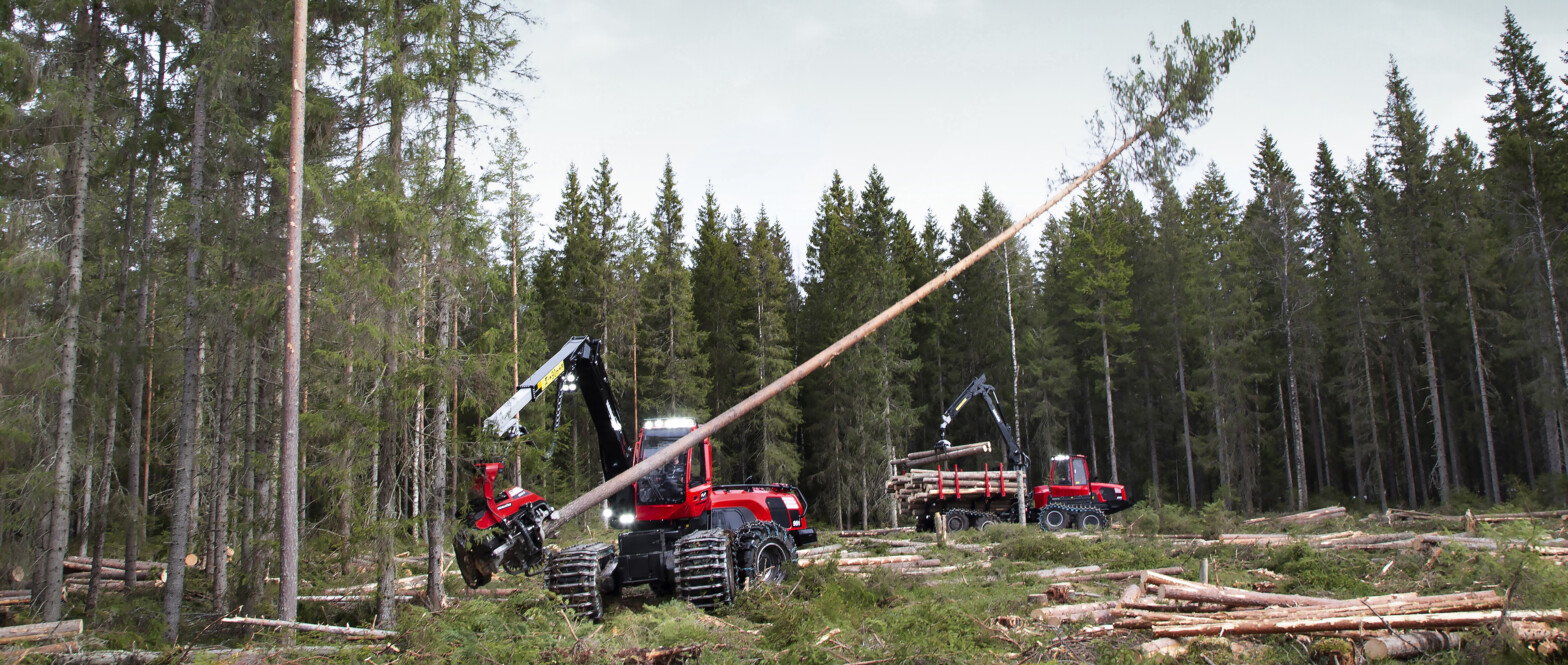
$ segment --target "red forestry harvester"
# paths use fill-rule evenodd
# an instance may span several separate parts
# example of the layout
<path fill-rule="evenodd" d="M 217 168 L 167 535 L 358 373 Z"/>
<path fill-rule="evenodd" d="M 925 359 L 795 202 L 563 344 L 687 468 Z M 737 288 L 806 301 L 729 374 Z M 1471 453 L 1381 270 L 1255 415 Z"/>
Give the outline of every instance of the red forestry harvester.
<path fill-rule="evenodd" d="M 956 468 L 938 471 L 939 482 L 951 472 L 951 493 L 939 491 L 936 499 L 921 502 L 922 512 L 916 515 L 917 529 L 934 530 L 939 517 L 949 531 L 980 527 L 996 522 L 1020 522 L 1019 510 L 1024 510 L 1023 519 L 1036 522 L 1048 532 L 1065 528 L 1102 529 L 1109 525 L 1109 516 L 1133 505 L 1124 487 L 1116 484 L 1092 482 L 1084 455 L 1057 456 L 1051 460 L 1049 484 L 1033 487 L 1027 508 L 1021 497 L 1015 501 L 1009 496 L 1010 487 L 1004 482 L 993 486 L 987 483 L 979 493 L 972 482 L 969 492 L 959 492 L 962 472 Z M 1001 415 L 993 388 L 982 374 L 971 382 L 943 413 L 936 450 L 943 451 L 952 446 L 946 439 L 947 427 L 962 408 L 974 398 L 982 398 L 1006 448 L 1005 475 L 1028 470 L 1030 459 L 1021 449 L 1011 429 Z"/>
<path fill-rule="evenodd" d="M 471 508 L 454 537 L 456 559 L 469 587 L 485 585 L 497 569 L 533 575 L 543 569 L 546 587 L 560 596 L 581 616 L 597 619 L 603 616 L 603 597 L 629 586 L 648 584 L 658 595 L 676 595 L 704 608 L 732 602 L 736 591 L 753 582 L 776 583 L 783 580 L 796 560 L 797 547 L 816 542 L 816 534 L 805 521 L 806 499 L 798 488 L 784 484 L 713 485 L 712 445 L 707 440 L 610 497 L 603 516 L 630 530 L 619 535 L 618 544 L 586 543 L 551 552 L 544 547 L 542 526 L 555 512 L 537 495 L 517 487 L 497 495 L 495 484 L 501 463 L 478 463 Z M 507 440 L 527 434 L 518 421 L 518 413 L 553 384 L 557 386 L 553 424 L 558 426 L 564 395 L 580 391 L 596 433 L 604 477 L 611 478 L 672 444 L 698 426 L 690 417 L 646 420 L 635 443 L 628 446 L 601 354 L 601 340 L 575 336 L 519 387 L 515 395 L 486 420 L 486 429 Z"/>

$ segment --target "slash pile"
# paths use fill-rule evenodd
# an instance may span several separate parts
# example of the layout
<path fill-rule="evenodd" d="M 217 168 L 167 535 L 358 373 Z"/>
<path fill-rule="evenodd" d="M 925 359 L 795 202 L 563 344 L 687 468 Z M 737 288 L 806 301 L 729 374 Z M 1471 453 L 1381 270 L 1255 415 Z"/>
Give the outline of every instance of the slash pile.
<path fill-rule="evenodd" d="M 1185 639 L 1275 634 L 1341 638 L 1352 652 L 1329 661 L 1352 663 L 1356 647 L 1369 658 L 1405 657 L 1459 647 L 1464 639 L 1458 631 L 1493 626 L 1510 632 L 1522 642 L 1541 644 L 1551 650 L 1568 641 L 1568 633 L 1552 625 L 1568 622 L 1566 610 L 1505 610 L 1505 598 L 1491 590 L 1428 596 L 1406 593 L 1364 597 L 1345 600 L 1263 592 L 1193 582 L 1154 571 L 1145 571 L 1115 601 L 1041 607 L 1033 612 L 1033 618 L 1053 624 L 1088 620 L 1100 625 L 1085 630 L 1149 630 L 1155 639 L 1142 646 L 1144 654 L 1178 655 L 1185 650 Z M 1048 602 L 1053 594 L 1038 594 L 1030 600 Z"/>

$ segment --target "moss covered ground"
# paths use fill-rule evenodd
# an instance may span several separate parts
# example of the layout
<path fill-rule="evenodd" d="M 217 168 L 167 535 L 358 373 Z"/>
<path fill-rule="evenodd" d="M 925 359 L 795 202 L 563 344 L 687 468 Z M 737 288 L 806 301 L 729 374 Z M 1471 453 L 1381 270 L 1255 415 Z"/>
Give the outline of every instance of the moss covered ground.
<path fill-rule="evenodd" d="M 801 567 L 782 585 L 745 591 L 734 605 L 709 612 L 637 589 L 612 602 L 602 623 L 568 618 L 534 577 L 499 578 L 492 586 L 520 588 L 508 598 L 460 598 L 454 606 L 435 614 L 413 604 L 400 607 L 399 638 L 342 652 L 287 660 L 329 663 L 641 663 L 899 663 L 1142 662 L 1135 647 L 1152 638 L 1140 631 L 1078 636 L 1079 624 L 1055 627 L 1031 620 L 1029 594 L 1042 592 L 1050 582 L 1019 573 L 1047 568 L 1096 564 L 1109 571 L 1182 565 L 1194 579 L 1203 560 L 1209 560 L 1212 583 L 1243 587 L 1270 580 L 1283 593 L 1347 597 L 1410 591 L 1432 594 L 1491 589 L 1510 595 L 1512 609 L 1568 608 L 1568 569 L 1529 551 L 1486 552 L 1452 548 L 1374 552 L 1323 550 L 1300 544 L 1278 547 L 1215 545 L 1181 549 L 1162 535 L 1211 531 L 1325 533 L 1356 529 L 1370 533 L 1409 530 L 1426 532 L 1460 528 L 1451 523 L 1379 525 L 1347 517 L 1304 527 L 1243 527 L 1237 517 L 1213 505 L 1201 511 L 1140 507 L 1119 515 L 1116 530 L 1090 538 L 1046 534 L 1036 527 L 1005 525 L 951 535 L 951 543 L 991 545 L 986 554 L 937 544 L 921 551 L 948 564 L 977 564 L 942 576 L 908 577 L 889 570 L 856 575 L 830 566 Z M 159 649 L 159 593 L 148 589 L 129 594 L 109 593 L 96 613 L 86 614 L 75 597 L 71 615 L 87 619 L 86 648 Z M 1241 659 L 1221 644 L 1194 643 L 1178 662 L 1213 665 L 1229 662 L 1312 663 L 1326 658 L 1312 644 L 1279 635 L 1256 640 L 1262 647 Z M 185 634 L 195 644 L 263 648 L 277 644 L 278 634 L 248 633 L 216 622 L 218 615 L 201 612 L 199 573 L 193 583 Z M 1481 629 L 1464 650 L 1413 662 L 1448 663 L 1475 662 L 1516 663 L 1558 662 Z M 371 574 L 325 556 L 307 560 L 307 579 L 317 588 L 368 581 Z M 302 606 L 301 621 L 368 626 L 374 609 L 367 603 L 350 607 Z M 1560 523 L 1480 524 L 1478 535 L 1539 541 L 1563 536 Z M 1077 582 L 1073 603 L 1115 599 L 1127 582 Z M 303 644 L 344 644 L 341 638 L 300 636 Z M 687 649 L 664 660 L 649 660 L 650 650 Z M 894 537 L 935 541 L 933 534 L 901 534 Z M 562 545 L 594 535 L 567 535 Z M 454 575 L 448 583 L 454 593 L 462 584 Z M 880 553 L 886 546 L 854 547 Z M 841 541 L 826 533 L 824 545 Z"/>

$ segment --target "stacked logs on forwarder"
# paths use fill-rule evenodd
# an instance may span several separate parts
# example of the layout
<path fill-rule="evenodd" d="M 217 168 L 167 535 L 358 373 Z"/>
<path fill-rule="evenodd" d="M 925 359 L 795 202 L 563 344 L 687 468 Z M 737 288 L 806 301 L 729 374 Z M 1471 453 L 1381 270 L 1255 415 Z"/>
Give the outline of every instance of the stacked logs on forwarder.
<path fill-rule="evenodd" d="M 991 452 L 989 441 L 962 446 L 955 446 L 942 451 L 924 451 L 910 454 L 906 458 L 892 460 L 895 473 L 885 484 L 886 493 L 896 495 L 901 510 L 906 513 L 922 513 L 934 503 L 958 500 L 971 501 L 996 500 L 1003 503 L 995 509 L 1007 508 L 1006 503 L 1014 500 L 1021 484 L 1025 482 L 1024 471 L 1003 471 L 1000 465 L 982 465 L 982 471 L 965 471 L 945 463 L 959 458 Z M 911 468 L 933 465 L 937 468 Z"/>

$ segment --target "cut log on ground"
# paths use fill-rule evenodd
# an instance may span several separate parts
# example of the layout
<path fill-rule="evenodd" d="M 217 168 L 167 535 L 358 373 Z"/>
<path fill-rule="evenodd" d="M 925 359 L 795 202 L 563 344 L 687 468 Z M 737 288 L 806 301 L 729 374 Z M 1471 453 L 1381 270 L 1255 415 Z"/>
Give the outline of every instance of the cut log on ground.
<path fill-rule="evenodd" d="M 83 629 L 83 622 L 79 619 L 62 621 L 38 623 L 0 628 L 0 644 L 4 644 L 51 639 L 61 639 L 81 634 Z"/>
<path fill-rule="evenodd" d="M 220 620 L 225 623 L 251 625 L 275 628 L 281 628 L 335 634 L 357 639 L 383 639 L 393 637 L 397 635 L 396 631 L 328 625 L 248 617 L 224 617 Z"/>
<path fill-rule="evenodd" d="M 1104 623 L 1113 618 L 1110 613 L 1111 608 L 1115 608 L 1116 602 L 1097 602 L 1039 608 L 1031 612 L 1031 618 L 1053 625 L 1093 618 L 1096 623 Z"/>
<path fill-rule="evenodd" d="M 371 649 L 371 645 L 361 646 L 300 646 L 277 649 L 238 649 L 230 648 L 208 649 L 193 649 L 186 654 L 189 659 L 181 662 L 286 662 L 292 657 L 331 657 L 348 650 Z M 56 655 L 52 661 L 57 665 L 150 665 L 157 662 L 164 662 L 171 656 L 169 652 L 137 650 L 100 650 Z M 7 657 L 6 653 L 0 652 L 0 658 Z"/>
<path fill-rule="evenodd" d="M 1101 569 L 1099 565 L 1092 565 L 1088 566 L 1055 568 L 1043 570 L 1022 572 L 1017 574 L 1055 580 L 1077 575 L 1099 573 Z"/>
<path fill-rule="evenodd" d="M 1380 629 L 1403 630 L 1464 628 L 1496 622 L 1502 618 L 1503 610 L 1385 616 L 1381 615 L 1367 615 L 1297 620 L 1285 619 L 1246 621 L 1225 621 L 1186 625 L 1155 625 L 1152 629 L 1156 637 L 1181 637 L 1229 634 L 1267 634 Z M 1560 623 L 1568 620 L 1568 611 L 1559 610 L 1510 611 L 1508 617 L 1520 620 Z"/>
<path fill-rule="evenodd" d="M 1368 660 L 1393 659 L 1403 659 L 1460 648 L 1463 638 L 1461 633 L 1450 633 L 1431 631 L 1417 631 L 1367 639 L 1362 644 L 1362 649 Z"/>
<path fill-rule="evenodd" d="M 808 561 L 801 561 L 798 566 L 805 567 L 815 565 L 824 565 L 831 561 L 836 561 L 840 567 L 851 566 L 871 566 L 905 562 L 918 562 L 925 558 L 920 555 L 893 555 L 895 556 L 871 557 L 823 558 L 818 558 Z"/>
<path fill-rule="evenodd" d="M 802 549 L 797 552 L 797 556 L 801 559 L 807 559 L 822 556 L 841 550 L 844 546 L 839 543 L 834 545 L 830 545 L 812 548 Z"/>
<path fill-rule="evenodd" d="M 355 603 L 373 601 L 377 600 L 377 596 L 365 594 L 355 595 L 306 595 L 298 596 L 297 600 L 301 602 Z M 399 595 L 392 598 L 397 602 L 410 602 L 414 600 L 414 595 Z"/>
<path fill-rule="evenodd" d="M 354 595 L 375 592 L 378 586 L 378 582 L 370 582 L 364 584 L 346 587 L 323 590 L 322 595 Z M 394 579 L 394 589 L 401 590 L 411 589 L 422 586 L 426 583 L 426 575 L 419 575 Z"/>
<path fill-rule="evenodd" d="M 1236 606 L 1251 606 L 1255 607 L 1276 606 L 1294 607 L 1298 606 L 1331 605 L 1337 604 L 1338 600 L 1305 596 L 1249 591 L 1225 587 L 1197 588 L 1173 585 L 1160 587 L 1159 595 L 1162 599 Z"/>
<path fill-rule="evenodd" d="M 865 536 L 875 536 L 899 533 L 908 533 L 914 531 L 914 527 L 901 527 L 855 531 L 841 531 L 834 535 L 844 538 L 849 538 Z"/>
<path fill-rule="evenodd" d="M 1325 508 L 1280 516 L 1255 518 L 1244 521 L 1243 524 L 1258 524 L 1272 522 L 1284 524 L 1301 524 L 1308 523 L 1345 516 L 1347 512 L 1343 506 L 1332 506 Z"/>

